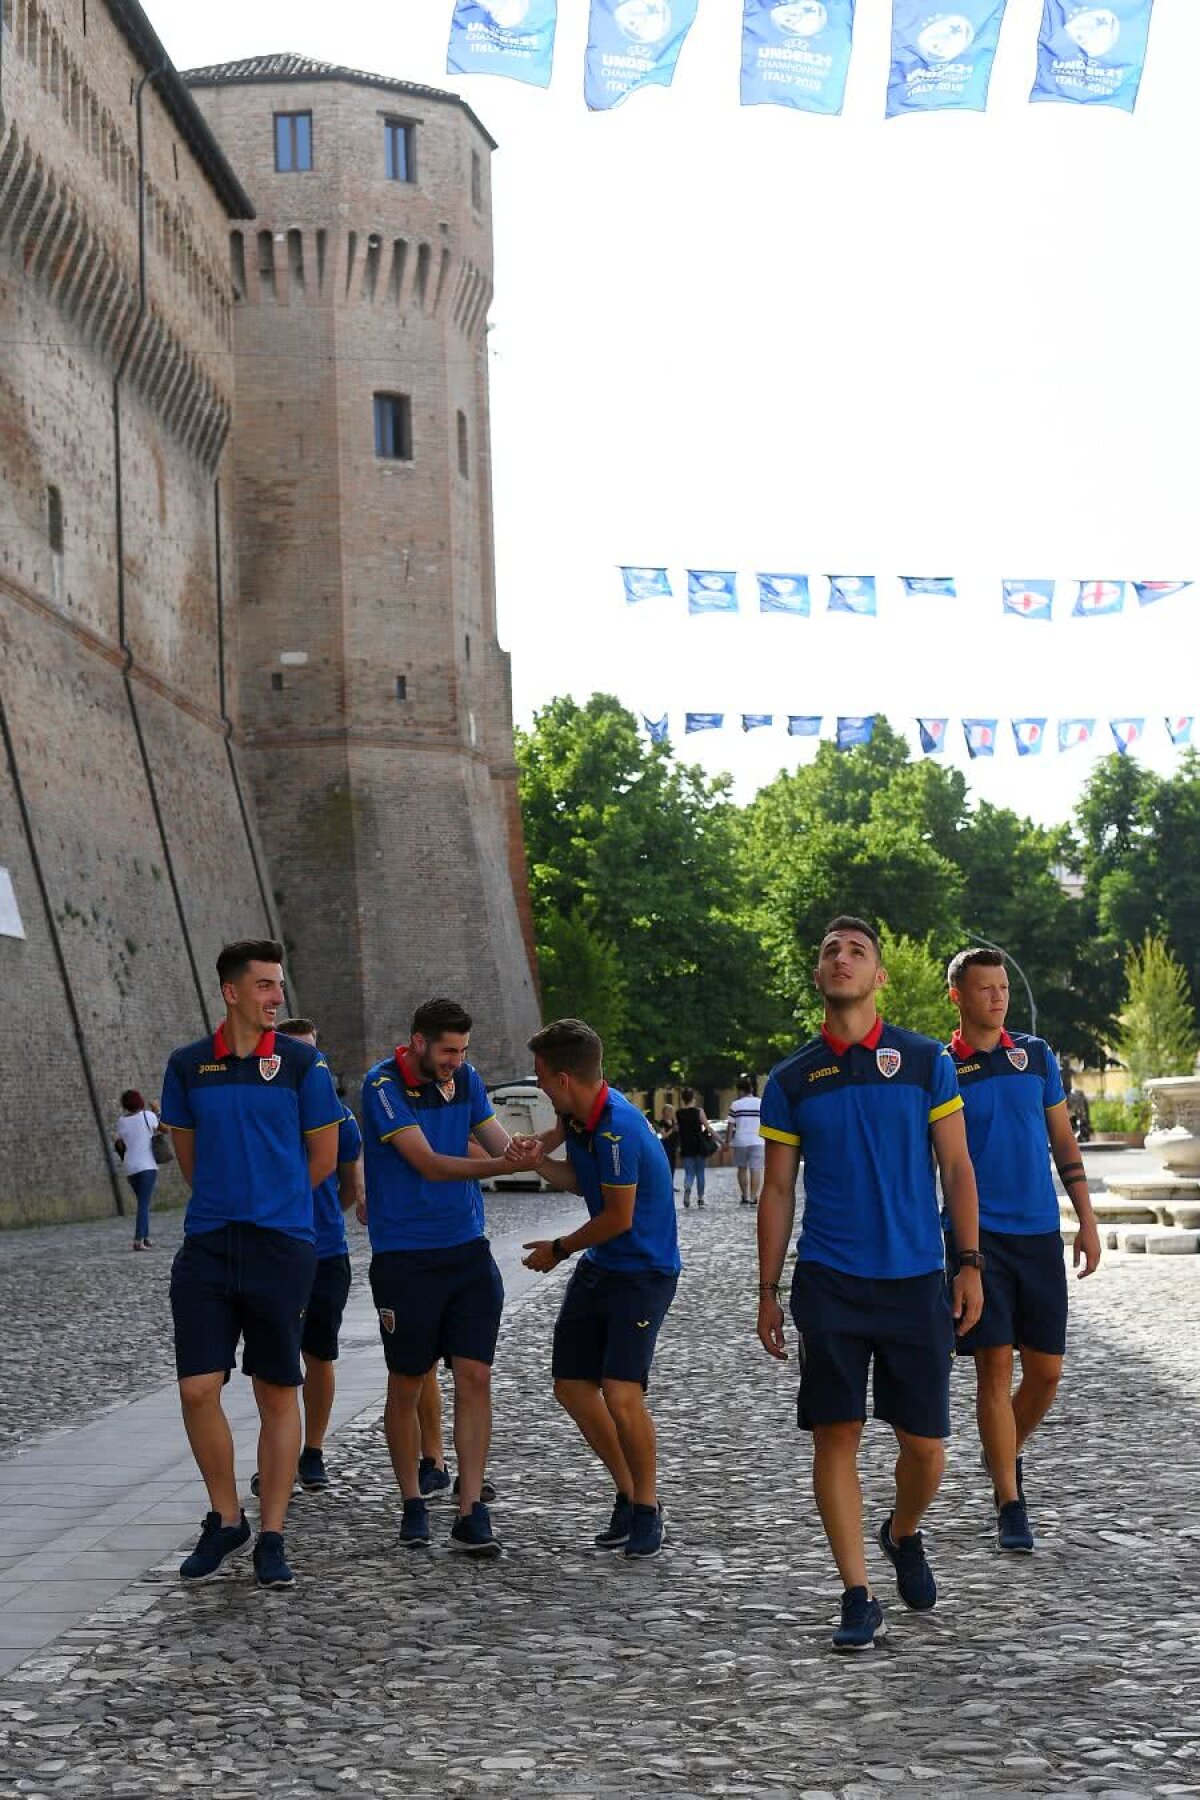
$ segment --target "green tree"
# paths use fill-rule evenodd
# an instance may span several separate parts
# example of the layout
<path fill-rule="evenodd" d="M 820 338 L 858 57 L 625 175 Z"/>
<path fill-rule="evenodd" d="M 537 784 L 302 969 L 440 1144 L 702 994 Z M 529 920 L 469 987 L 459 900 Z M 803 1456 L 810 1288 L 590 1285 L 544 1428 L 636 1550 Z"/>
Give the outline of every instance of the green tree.
<path fill-rule="evenodd" d="M 1195 1021 L 1187 974 L 1162 937 L 1147 935 L 1139 948 L 1131 949 L 1126 960 L 1127 997 L 1117 1041 L 1118 1052 L 1129 1070 L 1133 1085 L 1140 1091 L 1149 1078 L 1191 1073 L 1198 1048 Z"/>
<path fill-rule="evenodd" d="M 585 1019 L 600 1035 L 605 1045 L 605 1072 L 616 1081 L 626 1080 L 631 1071 L 628 994 L 618 948 L 577 913 L 548 917 L 540 933 L 538 945 L 543 1011 L 546 1019 L 573 1017 Z"/>
<path fill-rule="evenodd" d="M 896 1025 L 945 1041 L 957 1025 L 957 1015 L 948 997 L 945 974 L 946 964 L 934 955 L 927 945 L 904 935 L 896 935 L 885 927 L 881 935 L 884 966 L 888 975 L 888 982 L 878 995 L 879 1011 Z"/>
<path fill-rule="evenodd" d="M 728 777 L 709 779 L 698 767 L 677 762 L 668 744 L 647 744 L 633 715 L 610 695 L 596 694 L 585 705 L 561 696 L 537 712 L 531 731 L 517 733 L 517 751 L 532 902 L 539 940 L 554 943 L 558 921 L 576 916 L 618 952 L 628 998 L 627 1058 L 631 1076 L 646 1087 L 678 1073 L 705 1085 L 730 1077 L 748 1061 L 762 1067 L 773 1037 L 761 949 L 742 916 L 743 895 Z"/>

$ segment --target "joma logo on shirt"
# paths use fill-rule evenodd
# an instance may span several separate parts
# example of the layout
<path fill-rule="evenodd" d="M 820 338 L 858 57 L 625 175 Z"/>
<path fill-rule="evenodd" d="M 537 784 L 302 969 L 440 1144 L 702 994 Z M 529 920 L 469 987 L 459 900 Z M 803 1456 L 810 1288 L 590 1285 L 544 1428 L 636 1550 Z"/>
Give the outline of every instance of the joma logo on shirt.
<path fill-rule="evenodd" d="M 839 1071 L 838 1067 L 835 1065 L 817 1069 L 809 1073 L 808 1077 L 808 1081 L 812 1083 L 828 1076 L 836 1075 Z"/>
<path fill-rule="evenodd" d="M 222 1062 L 205 1063 L 198 1066 L 197 1073 L 201 1075 L 211 1073 L 222 1073 L 226 1072 L 226 1064 Z"/>
<path fill-rule="evenodd" d="M 982 1066 L 979 1062 L 958 1064 L 957 1072 L 959 1075 L 975 1073 L 980 1071 Z"/>

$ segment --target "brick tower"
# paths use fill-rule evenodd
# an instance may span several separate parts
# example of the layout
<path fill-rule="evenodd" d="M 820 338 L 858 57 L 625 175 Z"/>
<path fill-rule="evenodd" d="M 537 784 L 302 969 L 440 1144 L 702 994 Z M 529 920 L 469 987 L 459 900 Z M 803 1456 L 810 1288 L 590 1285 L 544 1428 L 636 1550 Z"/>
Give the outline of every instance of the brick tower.
<path fill-rule="evenodd" d="M 282 54 L 192 71 L 184 79 L 256 206 L 256 219 L 230 236 L 235 303 L 234 501 L 240 596 L 240 721 L 245 753 L 299 1001 L 317 1017 L 334 1066 L 349 1082 L 406 1029 L 413 1005 L 438 992 L 461 999 L 476 1017 L 472 1053 L 489 1078 L 521 1073 L 537 1016 L 532 938 L 513 756 L 509 660 L 496 642 L 485 323 L 492 290 L 488 134 L 458 96 Z"/>

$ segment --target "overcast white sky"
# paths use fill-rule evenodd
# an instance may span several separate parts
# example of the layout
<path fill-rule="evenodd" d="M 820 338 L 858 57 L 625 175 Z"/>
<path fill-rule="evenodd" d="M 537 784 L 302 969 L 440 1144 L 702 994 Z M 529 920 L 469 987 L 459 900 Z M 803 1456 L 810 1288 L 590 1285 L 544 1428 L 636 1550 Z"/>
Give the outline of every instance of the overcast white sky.
<path fill-rule="evenodd" d="M 1158 0 L 1137 113 L 1027 103 L 1042 0 L 1009 0 L 987 113 L 883 119 L 890 6 L 861 0 L 845 115 L 836 120 L 737 104 L 741 0 L 703 0 L 672 89 L 639 93 L 611 115 L 587 115 L 581 98 L 587 0 L 562 0 L 552 88 L 444 75 L 450 0 L 284 4 L 276 0 L 145 0 L 178 67 L 286 49 L 462 91 L 501 143 L 494 165 L 497 286 L 491 343 L 501 637 L 513 654 L 517 718 L 556 693 L 610 689 L 638 711 L 670 712 L 678 749 L 684 709 L 726 711 L 726 731 L 688 738 L 687 755 L 736 774 L 741 795 L 813 751 L 781 730 L 740 734 L 740 711 L 979 715 L 1148 715 L 1147 762 L 1171 767 L 1161 715 L 1200 711 L 1200 588 L 1116 619 L 1061 619 L 1049 626 L 1001 617 L 1000 577 L 1200 579 L 1197 326 L 1200 9 L 1195 0 Z M 1049 821 L 1065 816 L 1094 756 L 1088 749 L 1018 761 L 1005 723 L 998 757 L 969 765 L 974 791 Z M 880 576 L 880 619 L 757 617 L 754 569 Z M 618 564 L 735 568 L 743 573 L 743 616 L 687 619 L 684 599 L 625 607 Z M 960 602 L 901 600 L 897 573 L 958 576 Z M 954 725 L 951 759 L 967 763 Z"/>

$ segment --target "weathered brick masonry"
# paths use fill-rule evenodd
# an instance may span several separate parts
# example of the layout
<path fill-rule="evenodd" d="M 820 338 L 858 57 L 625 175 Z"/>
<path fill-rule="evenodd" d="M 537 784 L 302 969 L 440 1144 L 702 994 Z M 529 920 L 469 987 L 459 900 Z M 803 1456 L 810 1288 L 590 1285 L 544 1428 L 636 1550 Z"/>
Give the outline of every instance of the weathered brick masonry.
<path fill-rule="evenodd" d="M 317 83 L 317 167 L 281 198 L 273 165 L 271 113 L 284 109 L 271 82 L 197 87 L 215 138 L 133 0 L 0 0 L 0 724 L 0 866 L 10 873 L 26 937 L 0 936 L 0 1222 L 109 1210 L 114 1203 L 95 1106 L 107 1124 L 125 1084 L 154 1093 L 166 1051 L 216 1016 L 214 953 L 223 939 L 283 922 L 298 998 L 321 1016 L 334 1062 L 350 1078 L 401 1029 L 413 1000 L 445 987 L 476 1007 L 483 1066 L 509 1073 L 535 1015 L 519 821 L 514 801 L 507 663 L 494 638 L 483 321 L 488 298 L 487 137 L 458 101 L 349 79 Z M 372 396 L 379 389 L 412 395 L 413 460 L 386 464 L 374 455 Z M 376 113 L 412 115 L 419 131 L 416 183 L 384 182 Z M 145 162 L 145 307 L 139 307 L 136 85 L 140 84 Z M 119 370 L 124 584 L 117 581 L 114 382 Z M 372 293 L 364 288 L 372 234 L 406 243 L 398 282 L 379 253 Z M 459 412 L 466 417 L 467 475 L 459 475 Z"/>

